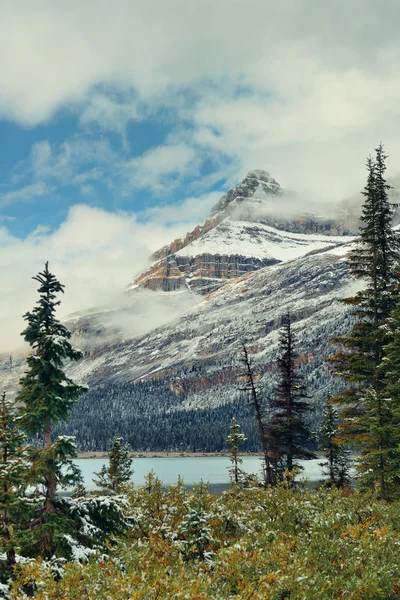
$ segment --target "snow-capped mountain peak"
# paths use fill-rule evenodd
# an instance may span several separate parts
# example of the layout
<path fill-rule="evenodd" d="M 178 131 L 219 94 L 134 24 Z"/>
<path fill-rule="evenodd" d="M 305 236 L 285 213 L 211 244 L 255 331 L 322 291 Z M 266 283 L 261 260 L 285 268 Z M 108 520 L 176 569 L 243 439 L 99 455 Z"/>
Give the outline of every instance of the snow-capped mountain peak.
<path fill-rule="evenodd" d="M 210 218 L 220 213 L 232 214 L 237 207 L 242 203 L 252 199 L 262 201 L 267 199 L 270 200 L 272 196 L 276 196 L 282 194 L 282 189 L 278 182 L 266 171 L 262 170 L 252 170 L 247 174 L 245 178 L 226 194 L 219 201 L 213 208 L 210 214 Z"/>
<path fill-rule="evenodd" d="M 309 215 L 302 217 L 297 216 L 289 217 L 290 210 L 285 210 L 285 205 L 292 197 L 284 192 L 278 182 L 265 170 L 252 170 L 214 206 L 208 218 L 185 236 L 175 240 L 169 245 L 162 248 L 153 254 L 154 264 L 127 287 L 128 294 L 141 287 L 168 292 L 187 290 L 202 294 L 207 294 L 221 287 L 231 280 L 253 271 L 304 255 L 311 251 L 342 244 L 349 240 L 343 235 L 343 229 L 338 222 Z"/>

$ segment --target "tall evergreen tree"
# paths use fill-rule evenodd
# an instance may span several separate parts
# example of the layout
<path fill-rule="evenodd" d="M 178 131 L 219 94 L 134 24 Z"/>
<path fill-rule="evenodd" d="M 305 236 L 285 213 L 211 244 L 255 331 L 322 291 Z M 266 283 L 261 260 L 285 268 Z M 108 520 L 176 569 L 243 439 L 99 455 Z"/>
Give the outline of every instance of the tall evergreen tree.
<path fill-rule="evenodd" d="M 100 471 L 95 473 L 97 477 L 94 482 L 98 488 L 104 492 L 113 493 L 121 493 L 126 485 L 131 479 L 133 472 L 132 465 L 133 461 L 130 457 L 130 446 L 124 442 L 123 438 L 116 433 L 112 441 L 108 456 L 108 466 L 104 465 Z"/>
<path fill-rule="evenodd" d="M 386 339 L 383 325 L 395 305 L 398 295 L 399 240 L 391 227 L 393 207 L 389 202 L 388 193 L 389 186 L 385 180 L 386 158 L 382 144 L 376 150 L 375 162 L 370 157 L 367 162 L 368 178 L 363 193 L 365 197 L 361 219 L 360 236 L 348 259 L 352 275 L 363 280 L 366 286 L 353 297 L 347 298 L 343 302 L 353 307 L 353 313 L 357 321 L 348 335 L 336 339 L 341 349 L 329 360 L 334 364 L 335 373 L 345 379 L 348 387 L 334 398 L 341 406 L 341 428 L 344 442 L 358 445 L 362 455 L 359 467 L 362 481 L 379 488 L 379 497 L 387 498 L 387 470 L 386 457 L 392 443 L 385 433 L 390 425 L 391 417 L 384 400 L 384 375 L 380 367 L 384 354 Z"/>
<path fill-rule="evenodd" d="M 74 446 L 70 438 L 60 437 L 52 444 L 52 428 L 54 424 L 67 419 L 72 408 L 86 388 L 73 382 L 64 372 L 64 360 L 78 361 L 83 354 L 70 344 L 71 333 L 55 316 L 56 307 L 61 303 L 56 300 L 56 294 L 64 291 L 64 287 L 49 270 L 46 262 L 43 272 L 32 278 L 39 283 L 39 300 L 31 312 L 27 312 L 24 317 L 28 324 L 22 335 L 32 348 L 32 354 L 27 357 L 28 368 L 20 382 L 20 390 L 17 396 L 17 402 L 22 404 L 22 424 L 28 435 L 43 437 L 43 449 L 37 453 L 34 463 L 34 470 L 45 490 L 45 496 L 40 522 L 44 526 L 53 512 L 58 482 L 66 484 L 66 476 L 62 474 L 62 463 L 68 461 L 68 455 L 74 452 Z M 43 528 L 46 533 L 38 544 L 42 544 L 44 556 L 51 556 L 53 549 L 52 540 L 54 533 L 54 527 L 49 525 Z M 71 483 L 79 480 L 79 476 L 71 463 Z"/>
<path fill-rule="evenodd" d="M 229 469 L 231 477 L 231 481 L 236 484 L 239 483 L 240 477 L 242 473 L 241 469 L 239 465 L 243 462 L 239 455 L 239 451 L 240 447 L 246 439 L 243 433 L 240 432 L 240 426 L 237 422 L 235 417 L 233 417 L 230 427 L 230 433 L 228 436 L 227 441 L 230 447 L 230 458 L 232 465 Z"/>
<path fill-rule="evenodd" d="M 331 398 L 328 396 L 327 402 L 323 417 L 322 423 L 318 431 L 319 443 L 319 447 L 322 451 L 326 460 L 319 465 L 325 468 L 324 475 L 328 477 L 326 482 L 329 486 L 333 486 L 341 487 L 350 483 L 350 474 L 351 462 L 349 450 L 340 442 L 339 419 L 338 411 L 333 404 Z"/>
<path fill-rule="evenodd" d="M 296 342 L 290 315 L 286 314 L 282 319 L 283 323 L 279 340 L 279 355 L 277 364 L 279 380 L 275 396 L 270 402 L 269 407 L 271 413 L 269 431 L 269 436 L 276 458 L 277 471 L 281 475 L 284 470 L 290 472 L 299 467 L 298 460 L 315 458 L 315 454 L 308 449 L 311 433 L 307 421 L 312 409 L 309 402 L 304 382 L 296 367 L 295 363 L 297 356 L 295 348 Z"/>
<path fill-rule="evenodd" d="M 384 348 L 384 357 L 378 369 L 383 377 L 384 385 L 381 402 L 386 417 L 382 426 L 379 430 L 379 434 L 385 441 L 381 451 L 384 457 L 385 477 L 388 498 L 400 497 L 400 302 L 392 311 L 383 328 L 387 342 Z"/>

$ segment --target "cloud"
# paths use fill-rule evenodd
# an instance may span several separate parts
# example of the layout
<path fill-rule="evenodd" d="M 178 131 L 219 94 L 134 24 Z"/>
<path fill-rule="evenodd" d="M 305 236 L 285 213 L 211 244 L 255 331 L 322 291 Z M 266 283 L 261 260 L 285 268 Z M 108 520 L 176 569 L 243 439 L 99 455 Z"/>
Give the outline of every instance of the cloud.
<path fill-rule="evenodd" d="M 138 213 L 138 217 L 145 222 L 149 220 L 154 223 L 162 224 L 179 223 L 183 223 L 187 222 L 196 224 L 204 218 L 204 217 L 218 201 L 222 197 L 223 191 L 216 191 L 206 194 L 204 194 L 199 197 L 191 197 L 186 199 L 181 203 L 170 205 L 154 207 Z"/>
<path fill-rule="evenodd" d="M 94 90 L 82 110 L 80 117 L 81 124 L 89 126 L 96 124 L 102 129 L 117 132 L 125 138 L 125 131 L 127 122 L 131 120 L 140 121 L 142 117 L 139 112 L 136 97 L 131 93 L 116 96 L 111 92 L 111 96 L 104 92 Z"/>
<path fill-rule="evenodd" d="M 398 49 L 397 24 L 400 7 L 390 0 L 383 0 L 378 5 L 355 0 L 350 4 L 342 0 L 335 0 L 327 6 L 316 0 L 284 0 L 278 6 L 270 1 L 254 0 L 220 0 L 216 2 L 206 0 L 184 3 L 180 0 L 150 0 L 144 4 L 139 0 L 115 0 L 112 6 L 105 0 L 70 1 L 68 11 L 62 11 L 50 0 L 39 0 L 40 10 L 28 0 L 22 0 L 17 4 L 10 4 L 2 9 L 1 30 L 2 113 L 23 122 L 33 124 L 51 117 L 58 108 L 87 100 L 97 83 L 135 88 L 140 99 L 159 96 L 172 87 L 200 85 L 202 81 L 229 78 L 282 94 L 283 98 L 308 95 L 309 89 L 312 93 L 321 73 L 342 75 L 351 72 L 371 74 L 381 73 L 384 78 L 398 79 L 395 55 Z M 102 113 L 105 97 L 97 94 L 91 104 Z"/>
<path fill-rule="evenodd" d="M 396 133 L 399 116 L 400 72 L 398 68 L 400 4 L 389 0 L 374 3 L 363 0 L 321 2 L 317 0 L 246 0 L 193 0 L 187 3 L 180 0 L 117 0 L 111 5 L 105 0 L 70 1 L 66 11 L 61 11 L 52 0 L 22 1 L 3 6 L 0 28 L 1 115 L 29 127 L 48 121 L 67 109 L 77 115 L 85 131 L 113 130 L 123 137 L 129 120 L 165 119 L 171 129 L 180 133 L 133 160 L 115 154 L 100 138 L 90 161 L 84 151 L 91 145 L 81 139 L 48 149 L 45 142 L 37 150 L 35 173 L 50 177 L 75 177 L 83 171 L 76 167 L 79 159 L 89 167 L 111 164 L 127 192 L 141 187 L 163 195 L 188 177 L 203 179 L 199 165 L 209 165 L 233 184 L 250 169 L 265 168 L 284 186 L 316 199 L 336 201 L 362 188 L 364 181 L 364 157 L 383 139 L 390 155 L 388 173 L 397 174 L 400 157 L 400 141 Z M 103 173 L 107 185 L 117 186 L 116 180 Z"/>
<path fill-rule="evenodd" d="M 101 178 L 103 173 L 103 169 L 100 167 L 93 167 L 93 168 L 85 172 L 80 173 L 73 178 L 72 182 L 75 183 L 79 184 L 83 184 L 89 181 L 93 181 L 97 180 Z"/>
<path fill-rule="evenodd" d="M 50 194 L 54 189 L 43 182 L 39 182 L 24 186 L 20 188 L 6 193 L 0 196 L 0 206 L 4 207 L 5 206 L 13 204 L 19 202 L 31 201 L 40 197 Z"/>
<path fill-rule="evenodd" d="M 100 175 L 100 165 L 108 165 L 118 160 L 107 139 L 90 139 L 77 134 L 60 144 L 51 144 L 47 139 L 33 145 L 27 167 L 33 177 L 38 180 L 56 180 L 60 182 L 68 183 L 75 178 L 78 183 L 88 179 L 98 179 Z M 87 167 L 88 171 L 81 171 Z"/>
<path fill-rule="evenodd" d="M 1 330 L 0 351 L 9 351 L 21 344 L 20 332 L 25 328 L 22 316 L 27 310 L 31 310 L 37 298 L 36 284 L 31 278 L 49 261 L 51 269 L 66 287 L 59 313 L 60 319 L 73 312 L 106 305 L 117 307 L 123 304 L 123 291 L 136 275 L 148 266 L 148 258 L 152 252 L 193 227 L 201 210 L 207 210 L 211 201 L 210 197 L 196 199 L 192 198 L 182 205 L 181 216 L 173 209 L 162 209 L 160 215 L 146 214 L 146 221 L 139 222 L 134 214 L 122 213 L 117 214 L 84 205 L 72 206 L 65 221 L 54 232 L 42 226 L 23 240 L 12 235 L 5 226 L 0 227 L 0 275 L 4 292 L 0 297 L 0 326 Z M 192 300 L 184 298 L 173 306 L 169 302 L 163 310 L 164 301 L 158 298 L 154 308 L 161 313 L 150 318 L 159 324 L 192 304 Z M 133 333 L 135 322 L 139 327 L 139 322 L 133 313 L 124 317 L 129 321 L 129 334 Z M 137 302 L 149 306 L 151 297 Z M 140 332 L 147 325 L 141 321 Z"/>
<path fill-rule="evenodd" d="M 133 189 L 149 189 L 157 194 L 161 194 L 171 190 L 172 186 L 176 186 L 185 177 L 189 176 L 196 177 L 199 172 L 200 162 L 198 154 L 194 148 L 186 144 L 181 143 L 176 145 L 169 145 L 167 144 L 155 147 L 138 157 L 131 160 L 124 164 L 123 169 L 126 182 L 126 187 L 129 192 Z"/>

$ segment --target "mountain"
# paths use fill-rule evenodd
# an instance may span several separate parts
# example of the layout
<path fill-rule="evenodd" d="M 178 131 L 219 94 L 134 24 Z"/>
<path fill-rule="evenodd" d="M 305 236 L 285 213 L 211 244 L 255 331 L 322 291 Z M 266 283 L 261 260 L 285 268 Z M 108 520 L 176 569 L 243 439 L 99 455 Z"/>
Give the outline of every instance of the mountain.
<path fill-rule="evenodd" d="M 345 216 L 339 219 L 293 210 L 297 202 L 296 195 L 286 193 L 268 173 L 256 170 L 249 173 L 245 179 L 219 201 L 206 220 L 191 232 L 154 253 L 152 266 L 128 286 L 121 306 L 93 310 L 84 315 L 73 315 L 68 322 L 76 343 L 85 353 L 84 360 L 68 367 L 69 375 L 89 385 L 90 390 L 75 409 L 71 422 L 58 431 L 77 435 L 80 449 L 105 449 L 116 429 L 138 450 L 155 449 L 220 450 L 224 445 L 232 416 L 236 415 L 248 440 L 247 449 L 256 449 L 258 444 L 253 414 L 247 397 L 241 390 L 242 372 L 241 358 L 242 344 L 247 345 L 266 404 L 275 386 L 276 347 L 282 315 L 291 312 L 299 353 L 298 364 L 307 381 L 314 408 L 313 423 L 317 425 L 328 391 L 333 393 L 340 383 L 332 378 L 324 359 L 332 352 L 331 337 L 347 332 L 351 322 L 350 311 L 336 300 L 354 293 L 354 283 L 349 274 L 345 256 L 353 243 Z M 22 367 L 22 357 L 11 364 L 8 356 L 0 364 L 4 384 L 11 387 Z"/>
<path fill-rule="evenodd" d="M 174 241 L 153 254 L 153 264 L 127 287 L 126 293 L 130 294 L 138 289 L 147 288 L 153 290 L 174 291 L 187 289 L 196 293 L 207 294 L 218 289 L 228 281 L 253 271 L 304 255 L 308 252 L 343 242 L 343 234 L 350 233 L 342 220 L 322 218 L 312 214 L 297 214 L 296 197 L 285 192 L 276 181 L 265 171 L 255 170 L 249 172 L 243 181 L 221 198 L 205 221 L 185 236 Z M 287 214 L 289 205 L 293 215 Z"/>

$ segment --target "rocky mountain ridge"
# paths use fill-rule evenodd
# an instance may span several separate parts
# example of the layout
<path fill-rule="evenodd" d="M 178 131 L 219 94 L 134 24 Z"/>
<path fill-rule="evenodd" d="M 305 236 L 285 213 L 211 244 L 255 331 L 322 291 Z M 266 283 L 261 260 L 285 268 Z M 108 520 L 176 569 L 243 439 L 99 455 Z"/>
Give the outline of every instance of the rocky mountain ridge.
<path fill-rule="evenodd" d="M 342 222 L 307 214 L 294 216 L 285 215 L 287 195 L 267 171 L 255 170 L 249 172 L 243 180 L 219 200 L 206 220 L 192 231 L 152 254 L 153 264 L 130 284 L 125 292 L 129 294 L 139 288 L 145 288 L 167 292 L 188 289 L 196 293 L 207 294 L 218 289 L 231 279 L 239 278 L 246 273 L 270 266 L 318 248 L 343 243 L 343 236 L 349 233 Z"/>

